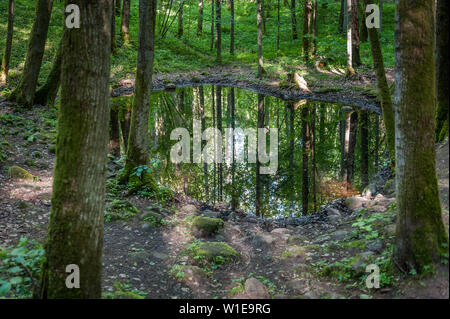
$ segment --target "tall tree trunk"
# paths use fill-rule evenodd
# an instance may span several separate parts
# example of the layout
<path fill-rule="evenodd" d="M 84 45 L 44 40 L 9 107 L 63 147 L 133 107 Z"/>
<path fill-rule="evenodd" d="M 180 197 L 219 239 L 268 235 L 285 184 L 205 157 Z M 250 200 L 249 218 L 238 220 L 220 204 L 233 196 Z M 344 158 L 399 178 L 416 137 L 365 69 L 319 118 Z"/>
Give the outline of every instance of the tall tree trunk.
<path fill-rule="evenodd" d="M 235 19 L 234 4 L 234 0 L 230 0 L 230 13 L 231 17 L 230 36 L 230 54 L 234 54 L 234 48 L 235 38 L 234 40 L 235 34 Z"/>
<path fill-rule="evenodd" d="M 395 123 L 394 112 L 389 87 L 387 82 L 383 59 L 378 32 L 374 27 L 370 29 L 368 29 L 373 62 L 377 80 L 378 92 L 380 101 L 387 140 L 387 146 L 392 166 L 395 166 Z M 369 4 L 373 4 L 373 0 L 364 0 L 366 6 Z"/>
<path fill-rule="evenodd" d="M 211 35 L 210 50 L 212 51 L 214 47 L 215 43 L 215 1 L 217 0 L 211 0 Z"/>
<path fill-rule="evenodd" d="M 221 25 L 222 24 L 221 17 L 221 6 L 222 0 L 216 0 L 216 42 L 217 56 L 216 60 L 220 63 L 222 58 L 221 57 L 222 38 Z"/>
<path fill-rule="evenodd" d="M 62 49 L 62 40 L 61 38 L 56 55 L 53 62 L 52 68 L 46 80 L 46 83 L 36 91 L 34 103 L 42 105 L 53 105 L 55 101 L 60 84 L 61 78 Z"/>
<path fill-rule="evenodd" d="M 217 128 L 220 133 L 222 133 L 222 87 L 220 86 L 216 86 L 216 97 L 217 119 Z M 223 198 L 223 165 L 221 160 L 220 160 L 218 164 L 218 198 L 219 202 L 222 202 Z M 219 148 L 216 150 L 222 154 L 222 148 Z M 219 155 L 219 159 L 222 159 L 222 155 Z"/>
<path fill-rule="evenodd" d="M 339 131 L 340 151 L 340 177 L 343 182 L 344 180 L 345 171 L 346 165 L 346 129 L 347 131 L 346 124 L 347 123 L 346 119 L 342 118 L 339 122 Z M 342 109 L 339 113 L 339 117 L 343 117 L 345 113 Z"/>
<path fill-rule="evenodd" d="M 311 50 L 312 48 L 311 43 L 312 27 L 311 29 L 312 24 L 313 6 L 313 5 L 312 1 L 308 0 L 304 1 L 304 21 L 302 35 L 302 53 L 305 60 L 306 61 L 308 61 L 311 55 Z"/>
<path fill-rule="evenodd" d="M 347 76 L 355 75 L 355 71 L 353 67 L 352 52 L 353 54 L 352 27 L 352 1 L 354 0 L 345 0 L 346 2 L 346 17 L 347 25 L 346 23 L 347 31 L 347 71 L 346 69 Z"/>
<path fill-rule="evenodd" d="M 184 0 L 181 0 L 179 4 L 178 15 L 178 26 L 177 37 L 181 38 L 183 35 L 184 30 L 183 29 L 183 14 Z"/>
<path fill-rule="evenodd" d="M 215 204 L 217 196 L 217 190 L 216 186 L 217 182 L 217 154 L 216 147 L 217 149 L 216 142 L 216 136 L 214 136 L 214 149 L 215 153 L 214 157 L 213 174 L 213 203 Z M 211 94 L 212 108 L 213 124 L 213 128 L 216 128 L 216 117 L 215 98 L 215 85 L 211 86 Z"/>
<path fill-rule="evenodd" d="M 256 216 L 263 216 L 262 205 L 262 180 L 260 172 L 261 164 L 259 160 L 259 151 L 260 147 L 258 142 L 256 161 L 256 173 L 255 206 L 255 212 Z M 258 94 L 258 106 L 257 128 L 264 128 L 264 95 Z M 258 136 L 257 140 L 259 141 L 259 129 L 258 132 Z M 260 1 L 262 0 L 258 0 L 258 2 Z"/>
<path fill-rule="evenodd" d="M 355 149 L 357 136 L 358 118 L 358 113 L 353 111 L 347 113 L 346 125 L 345 138 L 345 163 L 344 176 L 343 180 L 346 184 L 346 189 L 351 190 L 353 186 L 354 167 L 355 153 Z"/>
<path fill-rule="evenodd" d="M 360 46 L 359 41 L 359 0 L 352 0 L 352 19 L 351 17 L 352 25 L 352 67 L 356 67 L 361 65 L 360 53 L 359 46 Z"/>
<path fill-rule="evenodd" d="M 262 77 L 264 70 L 263 64 L 263 60 L 262 33 L 262 0 L 257 0 L 257 35 L 258 55 L 258 72 L 257 77 Z"/>
<path fill-rule="evenodd" d="M 339 33 L 343 33 L 344 31 L 344 26 L 345 26 L 344 22 L 345 18 L 345 14 L 346 0 L 340 0 L 340 11 L 338 27 L 338 31 Z"/>
<path fill-rule="evenodd" d="M 292 39 L 294 40 L 298 39 L 298 35 L 296 19 L 296 2 L 295 0 L 291 0 L 291 16 L 292 34 Z"/>
<path fill-rule="evenodd" d="M 123 149 L 126 154 L 128 146 L 128 141 L 130 129 L 131 115 L 131 109 L 130 105 L 126 105 L 126 108 L 119 111 L 119 114 L 121 114 L 121 116 L 119 116 L 120 120 L 120 124 L 122 137 L 123 141 Z"/>
<path fill-rule="evenodd" d="M 398 267 L 406 271 L 413 269 L 420 273 L 439 265 L 443 253 L 448 253 L 448 239 L 442 219 L 441 208 L 436 172 L 435 131 L 435 62 L 434 54 L 435 44 L 435 0 L 413 2 L 406 0 L 396 0 L 396 27 L 395 31 L 396 49 L 396 63 L 395 67 L 396 79 L 395 95 L 396 141 L 396 179 L 397 217 L 396 240 L 394 250 L 394 258 Z"/>
<path fill-rule="evenodd" d="M 309 157 L 311 149 L 310 133 L 309 120 L 309 104 L 305 104 L 302 109 L 302 171 L 302 213 L 304 217 L 308 214 L 309 204 L 309 170 L 308 172 L 309 164 Z"/>
<path fill-rule="evenodd" d="M 80 29 L 66 29 L 64 33 L 62 55 L 61 106 L 59 110 L 57 147 L 53 186 L 52 202 L 45 254 L 46 258 L 42 271 L 40 298 L 101 298 L 101 280 L 106 168 L 108 137 L 109 102 L 110 48 L 110 23 L 112 8 L 112 1 L 100 0 L 94 3 L 80 0 L 71 0 L 70 3 L 76 4 L 80 9 Z M 66 266 L 76 264 L 80 271 L 80 289 L 69 289 L 66 285 Z"/>
<path fill-rule="evenodd" d="M 130 1 L 132 0 L 123 0 L 122 16 L 121 27 L 121 31 L 123 40 L 125 43 L 129 43 L 130 41 L 129 27 L 130 19 Z"/>
<path fill-rule="evenodd" d="M 316 55 L 317 47 L 318 26 L 317 19 L 318 12 L 317 11 L 317 0 L 314 0 L 313 7 L 313 29 L 312 36 L 313 40 L 312 55 Z"/>
<path fill-rule="evenodd" d="M 200 102 L 199 104 L 200 108 L 201 120 L 201 129 L 202 133 L 206 128 L 205 109 L 204 87 L 200 85 L 199 90 L 199 98 Z M 203 162 L 204 182 L 205 202 L 209 202 L 210 200 L 209 195 L 209 191 L 208 170 L 208 164 L 205 157 L 204 157 Z M 202 150 L 203 148 L 203 142 L 202 140 Z"/>
<path fill-rule="evenodd" d="M 262 12 L 262 18 L 263 32 L 264 36 L 266 33 L 266 19 L 265 4 L 265 0 L 261 0 Z"/>
<path fill-rule="evenodd" d="M 232 171 L 232 191 L 231 210 L 234 211 L 237 209 L 238 205 L 238 196 L 236 188 L 235 173 L 236 167 L 234 154 L 235 152 L 235 137 L 233 133 L 232 142 L 232 147 L 231 151 L 232 157 L 232 165 L 231 169 Z M 231 87 L 230 90 L 231 113 L 231 125 L 234 133 L 235 125 L 235 91 L 233 87 Z"/>
<path fill-rule="evenodd" d="M 375 132 L 375 151 L 374 149 L 375 155 L 374 161 L 375 165 L 375 171 L 378 171 L 379 165 L 379 152 L 380 134 L 380 125 L 379 123 L 380 119 L 378 115 L 376 115 Z"/>
<path fill-rule="evenodd" d="M 204 4 L 204 0 L 199 0 L 199 6 L 198 4 L 199 13 L 198 11 L 197 29 L 197 36 L 200 37 L 201 37 L 203 29 L 203 14 Z"/>
<path fill-rule="evenodd" d="M 361 190 L 368 186 L 369 180 L 368 172 L 369 158 L 369 133 L 368 129 L 369 125 L 368 116 L 368 112 L 363 110 L 361 113 L 361 170 Z"/>
<path fill-rule="evenodd" d="M 361 9 L 361 5 L 359 8 L 361 15 L 362 22 L 358 25 L 360 26 L 359 31 L 359 38 L 360 42 L 367 42 L 368 38 L 368 31 L 366 23 L 366 19 L 365 8 L 364 2 L 362 2 L 362 11 Z"/>
<path fill-rule="evenodd" d="M 14 23 L 14 0 L 9 0 L 8 9 L 8 16 L 7 35 L 6 39 L 5 50 L 2 60 L 2 66 L 0 78 L 0 83 L 6 84 L 7 82 L 11 54 Z"/>
<path fill-rule="evenodd" d="M 437 8 L 436 13 L 437 19 L 436 28 L 436 78 L 437 114 L 436 137 L 437 142 L 443 142 L 449 134 L 449 93 L 448 89 L 449 85 L 449 23 L 449 19 L 448 15 L 450 2 L 443 0 L 437 0 Z"/>
<path fill-rule="evenodd" d="M 156 9 L 156 0 L 140 0 L 139 5 L 139 40 L 138 59 L 130 124 L 130 129 L 128 141 L 126 163 L 123 171 L 120 177 L 121 183 L 128 182 L 135 187 L 142 185 L 152 188 L 156 188 L 153 179 L 148 172 L 144 170 L 143 174 L 139 177 L 132 174 L 135 168 L 139 166 L 144 166 L 148 164 L 149 156 L 148 130 L 149 120 L 149 109 L 150 95 L 152 87 L 152 79 L 154 55 L 154 40 Z"/>
<path fill-rule="evenodd" d="M 115 30 L 116 28 L 116 17 L 115 19 L 116 13 L 115 15 L 114 9 L 113 12 L 110 14 L 112 15 L 111 22 L 111 53 L 114 55 L 116 55 L 117 51 L 117 47 L 116 34 Z M 117 2 L 118 0 L 112 0 L 115 7 L 116 9 Z"/>
<path fill-rule="evenodd" d="M 312 141 L 312 181 L 313 203 L 313 211 L 316 212 L 317 210 L 317 201 L 316 172 L 316 168 L 317 170 L 316 163 L 316 112 L 315 105 L 312 111 L 311 123 Z"/>
<path fill-rule="evenodd" d="M 279 50 L 280 46 L 280 0 L 277 0 L 277 50 Z"/>
<path fill-rule="evenodd" d="M 49 23 L 51 15 L 53 0 L 38 0 L 36 7 L 35 20 L 32 28 L 28 45 L 27 55 L 20 82 L 11 95 L 9 99 L 14 101 L 24 106 L 29 106 L 33 105 L 35 92 L 37 86 L 39 73 L 44 53 Z"/>

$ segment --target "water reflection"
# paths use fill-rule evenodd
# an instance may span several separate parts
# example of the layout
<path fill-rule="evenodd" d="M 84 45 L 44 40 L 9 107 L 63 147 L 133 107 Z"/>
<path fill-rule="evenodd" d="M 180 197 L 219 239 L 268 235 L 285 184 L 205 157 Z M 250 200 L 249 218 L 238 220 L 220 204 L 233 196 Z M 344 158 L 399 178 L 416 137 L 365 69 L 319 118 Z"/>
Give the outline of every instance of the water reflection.
<path fill-rule="evenodd" d="M 229 203 L 233 209 L 240 209 L 268 217 L 294 217 L 311 213 L 322 205 L 343 194 L 362 188 L 367 185 L 368 176 L 374 173 L 384 151 L 379 145 L 381 140 L 378 115 L 336 103 L 326 103 L 303 100 L 299 101 L 288 101 L 240 89 L 210 85 L 152 93 L 150 109 L 150 128 L 152 160 L 161 164 L 155 172 L 162 183 L 167 185 L 194 198 L 214 204 L 220 202 Z M 170 139 L 171 132 L 177 128 L 186 128 L 193 146 L 194 121 L 199 121 L 202 133 L 208 128 L 217 128 L 225 137 L 227 128 L 257 129 L 264 128 L 268 131 L 278 128 L 277 155 L 278 160 L 276 174 L 260 174 L 260 168 L 268 164 L 249 163 L 249 139 L 239 134 L 232 137 L 231 150 L 226 148 L 226 143 L 215 145 L 225 156 L 227 151 L 244 157 L 244 162 L 228 161 L 216 163 L 173 163 L 170 159 L 171 148 L 179 141 Z M 113 109 L 119 110 L 122 141 L 126 137 L 130 103 L 129 98 L 113 98 Z M 201 150 L 205 147 L 207 141 L 201 141 Z M 195 155 L 190 147 L 190 159 Z M 271 145 L 267 137 L 267 151 Z"/>

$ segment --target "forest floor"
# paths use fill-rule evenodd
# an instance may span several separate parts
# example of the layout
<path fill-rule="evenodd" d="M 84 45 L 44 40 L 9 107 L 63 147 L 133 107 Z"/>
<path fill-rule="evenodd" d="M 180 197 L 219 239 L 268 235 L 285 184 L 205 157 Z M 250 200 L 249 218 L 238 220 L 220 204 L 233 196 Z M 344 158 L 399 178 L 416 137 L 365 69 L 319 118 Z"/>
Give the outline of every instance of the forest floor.
<path fill-rule="evenodd" d="M 177 87 L 196 86 L 204 84 L 229 86 L 251 90 L 256 92 L 281 98 L 287 100 L 295 100 L 306 99 L 327 102 L 336 102 L 365 109 L 369 109 L 380 114 L 380 106 L 377 97 L 377 88 L 376 77 L 372 69 L 360 68 L 355 76 L 349 78 L 345 74 L 345 70 L 332 68 L 328 70 L 319 67 L 293 66 L 271 74 L 259 79 L 252 68 L 238 63 L 221 66 L 217 66 L 189 72 L 171 73 L 156 73 L 153 77 L 153 90 L 173 89 Z M 134 76 L 130 73 L 127 78 L 119 81 L 113 86 L 112 97 L 120 96 L 133 95 Z M 391 86 L 393 80 L 393 69 L 386 69 L 388 82 Z M 293 78 L 294 73 L 298 75 L 300 85 Z"/>
<path fill-rule="evenodd" d="M 338 199 L 298 225 L 278 222 L 264 222 L 242 212 L 231 213 L 225 205 L 209 206 L 178 194 L 170 203 L 163 204 L 143 196 L 126 196 L 125 191 L 113 192 L 109 191 L 106 206 L 109 213 L 115 206 L 118 219 L 106 216 L 103 257 L 103 291 L 105 298 L 371 298 L 449 298 L 448 257 L 434 275 L 423 277 L 395 272 L 389 265 L 395 231 L 395 198 L 389 197 L 389 192 L 375 196 Z M 0 104 L 0 128 L 4 137 L 1 142 L 2 159 L 0 170 L 0 246 L 6 247 L 16 244 L 22 236 L 44 243 L 49 217 L 54 156 L 56 112 L 48 108 L 36 106 L 30 110 L 20 112 L 4 101 Z M 448 143 L 437 147 L 437 169 L 442 198 L 443 216 L 448 233 L 448 207 L 449 159 Z M 368 289 L 365 285 L 365 265 L 371 263 L 379 264 L 381 289 Z M 218 230 L 210 234 L 194 226 L 196 217 L 202 215 L 218 218 L 224 223 L 215 221 Z M 23 167 L 35 176 L 35 180 L 12 179 L 6 169 L 13 165 Z M 110 178 L 117 173 L 117 165 L 111 160 L 108 166 Z M 131 203 L 134 207 L 130 214 L 124 212 Z M 222 244 L 204 244 L 217 241 Z"/>

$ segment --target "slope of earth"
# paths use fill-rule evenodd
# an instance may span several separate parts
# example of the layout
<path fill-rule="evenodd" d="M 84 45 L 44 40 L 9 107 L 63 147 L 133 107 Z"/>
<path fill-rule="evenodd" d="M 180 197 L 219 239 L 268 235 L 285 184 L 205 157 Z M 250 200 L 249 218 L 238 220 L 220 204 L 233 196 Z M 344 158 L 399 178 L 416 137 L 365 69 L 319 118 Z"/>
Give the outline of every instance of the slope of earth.
<path fill-rule="evenodd" d="M 389 182 L 378 192 L 360 197 L 337 199 L 311 216 L 285 220 L 262 220 L 240 211 L 232 212 L 224 205 L 209 206 L 178 194 L 170 201 L 162 203 L 141 195 L 126 196 L 127 190 L 117 186 L 110 179 L 108 183 L 108 197 L 106 205 L 103 262 L 103 295 L 107 298 L 448 298 L 448 269 L 445 264 L 432 276 L 421 278 L 412 274 L 401 274 L 392 267 L 390 256 L 395 235 L 395 198 L 388 196 Z M 44 243 L 50 207 L 55 136 L 56 110 L 40 107 L 23 112 L 15 111 L 11 105 L 2 102 L 0 113 L 1 144 L 0 193 L 0 247 L 14 246 L 22 236 Z M 443 197 L 444 217 L 448 231 L 448 157 L 442 158 L 445 147 L 438 148 L 438 171 L 441 189 L 446 187 L 447 202 Z M 367 264 L 377 264 L 380 270 L 380 289 L 366 288 Z M 15 165 L 24 168 L 34 176 L 28 179 L 13 178 L 7 169 Z M 117 172 L 118 164 L 110 159 L 108 169 L 111 179 Z"/>

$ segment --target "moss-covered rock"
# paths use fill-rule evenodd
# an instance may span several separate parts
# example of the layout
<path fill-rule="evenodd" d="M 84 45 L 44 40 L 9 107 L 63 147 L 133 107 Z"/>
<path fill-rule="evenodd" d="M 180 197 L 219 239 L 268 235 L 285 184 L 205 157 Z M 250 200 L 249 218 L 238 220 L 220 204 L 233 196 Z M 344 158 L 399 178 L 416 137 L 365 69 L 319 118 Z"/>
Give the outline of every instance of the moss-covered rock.
<path fill-rule="evenodd" d="M 287 243 L 291 245 L 302 245 L 307 238 L 305 236 L 298 234 L 294 234 L 296 235 L 292 235 L 287 239 Z"/>
<path fill-rule="evenodd" d="M 239 259 L 240 255 L 236 250 L 227 244 L 222 242 L 205 242 L 199 246 L 197 251 L 197 255 L 206 259 L 212 262 L 216 262 L 221 261 L 221 263 L 227 263 Z"/>
<path fill-rule="evenodd" d="M 195 232 L 202 236 L 209 236 L 219 231 L 223 226 L 223 220 L 218 218 L 213 218 L 201 216 L 195 216 L 192 221 L 192 225 L 194 232 Z"/>
<path fill-rule="evenodd" d="M 22 179 L 30 181 L 37 181 L 38 179 L 39 178 L 30 173 L 26 170 L 18 166 L 12 166 L 8 169 L 8 173 L 11 178 L 16 179 Z"/>
<path fill-rule="evenodd" d="M 127 201 L 123 200 L 114 200 L 106 210 L 105 215 L 105 221 L 107 222 L 111 221 L 124 220 L 128 220 L 138 215 L 140 212 L 134 205 Z"/>

